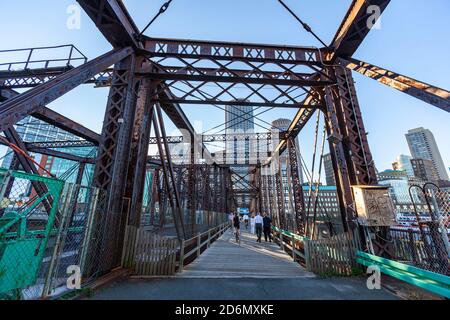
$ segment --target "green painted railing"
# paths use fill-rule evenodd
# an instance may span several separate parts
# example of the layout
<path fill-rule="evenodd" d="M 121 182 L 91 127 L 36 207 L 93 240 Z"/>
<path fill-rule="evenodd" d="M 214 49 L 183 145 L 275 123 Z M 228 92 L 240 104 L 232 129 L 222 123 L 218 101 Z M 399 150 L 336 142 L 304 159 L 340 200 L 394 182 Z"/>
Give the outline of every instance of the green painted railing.
<path fill-rule="evenodd" d="M 360 264 L 366 266 L 376 266 L 385 274 L 406 282 L 446 298 L 450 298 L 450 277 L 445 275 L 436 273 L 398 262 L 373 255 L 364 252 L 358 251 L 356 261 Z"/>
<path fill-rule="evenodd" d="M 293 236 L 295 240 L 303 241 L 307 240 L 311 240 L 309 238 L 296 234 L 293 233 L 289 231 L 281 229 L 275 226 L 272 226 L 272 229 L 282 234 L 292 238 Z"/>

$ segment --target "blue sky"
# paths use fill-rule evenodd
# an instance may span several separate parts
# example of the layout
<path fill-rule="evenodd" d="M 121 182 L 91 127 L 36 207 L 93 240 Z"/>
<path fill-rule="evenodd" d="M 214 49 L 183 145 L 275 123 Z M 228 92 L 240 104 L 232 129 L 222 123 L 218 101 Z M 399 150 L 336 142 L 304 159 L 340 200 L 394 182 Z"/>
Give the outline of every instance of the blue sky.
<path fill-rule="evenodd" d="M 446 89 L 450 89 L 450 65 L 449 61 L 450 43 L 450 0 L 392 0 L 382 17 L 381 30 L 372 30 L 354 57 L 375 64 Z M 167 12 L 157 20 L 147 32 L 149 36 L 266 43 L 286 45 L 320 45 L 311 35 L 305 32 L 291 16 L 274 0 L 174 0 Z M 446 166 L 450 168 L 450 151 L 449 134 L 450 114 L 355 73 L 357 92 L 376 165 L 380 170 L 388 168 L 399 153 L 410 154 L 404 136 L 408 129 L 422 126 L 431 130 L 434 134 Z M 90 60 L 112 48 L 83 12 L 80 31 L 66 29 L 67 7 L 76 2 L 67 0 L 18 0 L 0 2 L 1 21 L 0 27 L 4 32 L 0 49 L 6 49 L 65 44 L 75 44 Z M 100 133 L 108 89 L 95 89 L 90 86 L 81 86 L 50 105 L 55 110 Z M 315 32 L 326 42 L 330 42 L 349 5 L 350 0 L 306 0 L 302 1 L 286 0 L 293 10 L 312 27 Z M 164 1 L 124 0 L 138 26 L 142 29 L 159 9 Z M 203 131 L 223 122 L 224 116 L 220 111 L 210 111 L 204 107 L 187 106 L 183 109 L 193 121 L 203 121 Z M 300 136 L 303 153 L 310 157 L 313 140 L 313 127 L 312 122 Z M 268 113 L 264 120 L 269 121 L 279 117 L 293 118 L 295 111 L 283 109 Z M 168 131 L 174 130 L 173 126 L 169 126 Z"/>

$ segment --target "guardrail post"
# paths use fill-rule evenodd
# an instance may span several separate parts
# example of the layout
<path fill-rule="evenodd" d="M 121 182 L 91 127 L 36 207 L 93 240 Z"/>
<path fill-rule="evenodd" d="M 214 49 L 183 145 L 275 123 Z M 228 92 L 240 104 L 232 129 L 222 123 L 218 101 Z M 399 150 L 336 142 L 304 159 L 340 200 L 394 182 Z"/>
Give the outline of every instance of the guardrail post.
<path fill-rule="evenodd" d="M 294 234 L 291 235 L 292 253 L 292 257 L 295 263 L 296 260 L 295 245 L 295 238 Z"/>
<path fill-rule="evenodd" d="M 283 234 L 282 231 L 279 232 L 280 238 L 280 247 L 282 250 L 283 252 L 284 250 Z"/>
<path fill-rule="evenodd" d="M 311 264 L 309 250 L 309 240 L 304 239 L 306 240 L 303 241 L 304 245 L 304 251 L 306 264 L 306 268 L 308 271 L 312 271 L 311 268 Z"/>
<path fill-rule="evenodd" d="M 183 271 L 184 263 L 184 258 L 185 244 L 185 240 L 182 240 L 180 246 L 180 250 L 179 267 L 179 272 L 181 272 Z"/>
<path fill-rule="evenodd" d="M 197 239 L 197 259 L 200 256 L 201 252 L 201 233 L 199 233 Z"/>
<path fill-rule="evenodd" d="M 211 247 L 210 246 L 211 240 L 211 228 L 210 230 L 209 228 L 208 233 L 207 248 Z"/>

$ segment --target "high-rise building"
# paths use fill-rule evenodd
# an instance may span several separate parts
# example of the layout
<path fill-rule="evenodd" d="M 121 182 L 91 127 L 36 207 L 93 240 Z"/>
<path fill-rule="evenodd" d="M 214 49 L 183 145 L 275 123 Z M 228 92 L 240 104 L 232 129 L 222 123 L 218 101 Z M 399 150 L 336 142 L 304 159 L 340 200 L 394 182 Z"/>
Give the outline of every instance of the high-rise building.
<path fill-rule="evenodd" d="M 421 203 L 420 199 L 417 193 L 417 189 L 411 187 L 411 196 L 410 193 L 410 184 L 407 175 L 405 171 L 390 170 L 386 170 L 378 173 L 378 183 L 381 185 L 389 186 L 389 192 L 392 199 L 395 205 L 411 204 L 412 203 Z"/>
<path fill-rule="evenodd" d="M 254 149 L 258 147 L 254 143 L 252 138 L 254 131 L 254 114 L 252 106 L 243 106 L 229 105 L 225 107 L 225 132 L 228 136 L 226 142 L 224 151 L 226 158 L 226 163 L 231 165 L 236 164 L 250 164 L 250 157 L 255 154 Z M 235 173 L 243 177 L 241 185 L 249 185 L 251 177 L 248 173 L 248 168 L 244 166 L 237 166 L 232 168 Z M 250 204 L 250 199 L 247 194 L 243 194 L 240 196 L 241 200 L 240 205 L 243 207 Z"/>
<path fill-rule="evenodd" d="M 225 108 L 225 115 L 226 129 L 227 133 L 230 132 L 236 132 L 240 133 L 247 132 L 254 132 L 254 117 L 253 119 L 254 114 L 252 106 L 239 106 L 227 105 Z"/>
<path fill-rule="evenodd" d="M 418 128 L 409 130 L 406 137 L 412 157 L 416 159 L 422 159 L 431 160 L 435 171 L 440 180 L 449 180 L 449 178 L 443 161 L 436 142 L 434 136 L 430 130 L 429 130 L 422 127 Z"/>
<path fill-rule="evenodd" d="M 436 173 L 435 169 L 431 160 L 423 159 L 412 159 L 411 161 L 414 173 L 414 176 L 422 180 L 423 181 L 432 182 L 436 182 L 440 179 Z"/>
<path fill-rule="evenodd" d="M 392 163 L 392 166 L 394 170 L 405 171 L 408 177 L 413 177 L 414 175 L 414 171 L 411 163 L 412 157 L 408 155 L 400 154 L 402 155 L 397 156 L 396 160 Z"/>
<path fill-rule="evenodd" d="M 326 180 L 326 184 L 329 186 L 336 186 L 336 182 L 335 177 L 333 165 L 330 152 L 327 154 L 323 155 L 323 163 L 325 172 Z"/>

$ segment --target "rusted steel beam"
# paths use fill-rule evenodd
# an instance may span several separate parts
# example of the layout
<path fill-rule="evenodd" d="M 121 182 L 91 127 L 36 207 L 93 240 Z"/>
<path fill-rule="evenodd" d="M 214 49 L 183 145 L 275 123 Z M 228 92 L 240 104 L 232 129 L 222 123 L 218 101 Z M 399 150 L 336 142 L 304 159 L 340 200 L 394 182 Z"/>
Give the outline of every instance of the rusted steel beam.
<path fill-rule="evenodd" d="M 254 44 L 230 42 L 206 41 L 183 39 L 172 39 L 154 38 L 146 37 L 145 46 L 145 52 L 150 55 L 158 57 L 175 56 L 186 58 L 198 58 L 228 60 L 241 60 L 259 62 L 271 62 L 296 63 L 315 65 L 321 65 L 320 50 L 312 47 L 288 46 L 261 44 Z"/>
<path fill-rule="evenodd" d="M 10 89 L 25 88 L 32 87 L 48 81 L 53 78 L 67 71 L 72 69 L 72 67 L 64 66 L 66 67 L 56 67 L 44 68 L 28 69 L 20 70 L 0 71 L 0 88 L 12 88 Z"/>
<path fill-rule="evenodd" d="M 243 101 L 239 102 L 233 100 L 229 101 L 213 100 L 193 100 L 179 99 L 175 98 L 173 99 L 164 99 L 154 100 L 163 104 L 167 104 L 171 103 L 176 104 L 201 105 L 220 105 L 243 106 L 262 107 L 285 108 L 303 109 L 307 108 L 313 111 L 318 108 L 322 108 L 322 105 L 311 105 L 299 103 L 298 104 L 294 103 L 288 104 L 290 103 L 276 103 L 268 101 L 269 102 L 247 102 Z"/>
<path fill-rule="evenodd" d="M 381 15 L 391 1 L 389 0 L 353 0 L 347 12 L 345 17 L 340 26 L 330 46 L 334 50 L 327 57 L 331 60 L 337 57 L 350 57 L 354 54 L 369 32 L 374 24 L 375 13 L 379 13 Z M 378 8 L 379 12 L 372 11 L 371 8 Z"/>
<path fill-rule="evenodd" d="M 445 111 L 450 112 L 450 92 L 446 90 L 431 85 L 388 70 L 353 58 L 338 58 L 337 62 L 341 65 L 379 82 L 437 107 Z"/>
<path fill-rule="evenodd" d="M 139 29 L 135 24 L 123 2 L 119 0 L 76 0 L 92 20 L 103 35 L 111 44 L 115 48 L 126 47 L 130 46 L 134 48 L 138 48 L 142 46 L 136 39 L 136 37 L 139 33 Z"/>
<path fill-rule="evenodd" d="M 194 74 L 172 73 L 149 73 L 144 76 L 152 79 L 165 80 L 186 81 L 213 82 L 224 83 L 257 84 L 277 85 L 286 86 L 304 87 L 317 86 L 323 86 L 332 84 L 332 81 L 319 81 L 304 79 L 303 77 L 298 79 L 285 79 L 279 78 L 259 77 L 261 78 L 236 76 L 208 74 Z"/>
<path fill-rule="evenodd" d="M 8 100 L 0 105 L 0 131 L 3 131 L 17 122 L 65 94 L 76 87 L 117 62 L 128 56 L 132 53 L 132 48 L 128 47 L 123 49 L 111 51 L 89 62 L 62 74 L 46 83 L 40 85 L 13 98 Z"/>
<path fill-rule="evenodd" d="M 96 146 L 92 142 L 81 140 L 71 140 L 69 141 L 54 141 L 32 142 L 27 142 L 26 144 L 29 149 L 36 148 L 48 149 L 52 148 L 86 148 L 90 147 L 92 148 Z"/>
<path fill-rule="evenodd" d="M 78 156 L 64 152 L 59 151 L 45 148 L 40 148 L 30 147 L 25 143 L 27 147 L 29 152 L 37 153 L 45 155 L 63 159 L 81 163 L 86 163 L 95 164 L 95 159 L 93 158 L 87 158 Z"/>
<path fill-rule="evenodd" d="M 42 107 L 35 112 L 30 114 L 35 118 L 39 119 L 60 129 L 64 130 L 88 141 L 98 145 L 101 138 L 99 134 L 66 117 L 46 107 Z"/>

